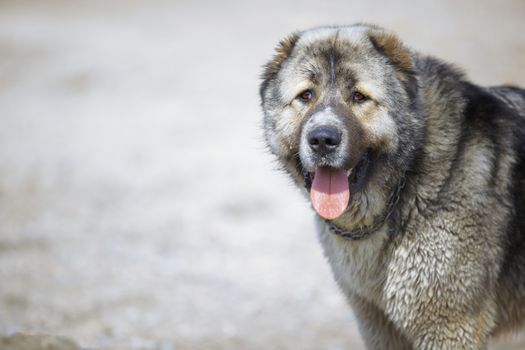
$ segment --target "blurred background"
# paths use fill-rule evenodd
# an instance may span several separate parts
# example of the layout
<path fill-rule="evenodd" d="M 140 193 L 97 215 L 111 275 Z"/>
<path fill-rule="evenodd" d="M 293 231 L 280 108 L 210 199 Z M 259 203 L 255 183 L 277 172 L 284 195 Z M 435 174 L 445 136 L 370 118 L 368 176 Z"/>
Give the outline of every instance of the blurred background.
<path fill-rule="evenodd" d="M 277 42 L 289 32 L 323 24 L 347 24 L 359 21 L 373 22 L 396 31 L 408 45 L 461 66 L 473 81 L 484 85 L 510 83 L 525 86 L 525 4 L 524 0 L 480 1 L 276 1 L 142 1 L 0 0 L 0 336 L 0 345 L 15 347 L 20 337 L 8 338 L 15 333 L 66 336 L 85 349 L 363 349 L 354 319 L 337 288 L 316 239 L 310 207 L 280 171 L 262 143 L 258 89 L 261 66 L 269 59 Z M 516 349 L 525 347 L 517 338 L 494 344 L 491 349 Z"/>

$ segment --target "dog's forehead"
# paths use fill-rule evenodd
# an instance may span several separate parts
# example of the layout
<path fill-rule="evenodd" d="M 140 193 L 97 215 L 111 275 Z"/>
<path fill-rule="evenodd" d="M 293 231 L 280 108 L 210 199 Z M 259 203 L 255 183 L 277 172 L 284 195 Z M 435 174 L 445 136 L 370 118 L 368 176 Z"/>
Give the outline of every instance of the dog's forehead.
<path fill-rule="evenodd" d="M 369 35 L 371 27 L 364 25 L 355 25 L 346 27 L 324 27 L 312 29 L 302 33 L 289 59 L 291 66 L 295 68 L 295 74 L 300 74 L 306 72 L 311 72 L 324 73 L 333 71 L 336 66 L 348 68 L 353 65 L 367 65 L 374 51 Z"/>
<path fill-rule="evenodd" d="M 354 25 L 356 26 L 342 27 L 324 27 L 311 29 L 302 33 L 297 43 L 297 47 L 305 47 L 324 42 L 331 42 L 333 43 L 337 40 L 345 40 L 356 44 L 366 39 L 366 33 L 371 29 L 367 26 L 363 25 Z"/>
<path fill-rule="evenodd" d="M 357 25 L 348 27 L 325 27 L 312 29 L 303 33 L 299 39 L 289 60 L 284 64 L 279 73 L 279 89 L 284 101 L 292 100 L 300 91 L 311 88 L 313 83 L 322 86 L 336 80 L 345 84 L 355 84 L 360 83 L 363 89 L 378 98 L 384 94 L 376 82 L 384 78 L 384 66 L 377 67 L 380 60 L 374 53 L 373 47 L 368 34 L 371 28 L 365 25 Z M 363 84 L 367 85 L 366 90 Z"/>

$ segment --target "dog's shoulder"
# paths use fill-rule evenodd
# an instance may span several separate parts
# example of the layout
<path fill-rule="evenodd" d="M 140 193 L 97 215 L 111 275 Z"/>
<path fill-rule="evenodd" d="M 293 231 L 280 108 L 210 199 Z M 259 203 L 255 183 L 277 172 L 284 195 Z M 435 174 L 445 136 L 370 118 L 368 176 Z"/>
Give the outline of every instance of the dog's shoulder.
<path fill-rule="evenodd" d="M 521 118 L 525 119 L 525 89 L 509 85 L 500 86 L 492 87 L 488 89 L 491 93 L 499 99 L 515 112 L 521 116 Z M 525 128 L 525 122 L 522 121 L 523 125 Z"/>

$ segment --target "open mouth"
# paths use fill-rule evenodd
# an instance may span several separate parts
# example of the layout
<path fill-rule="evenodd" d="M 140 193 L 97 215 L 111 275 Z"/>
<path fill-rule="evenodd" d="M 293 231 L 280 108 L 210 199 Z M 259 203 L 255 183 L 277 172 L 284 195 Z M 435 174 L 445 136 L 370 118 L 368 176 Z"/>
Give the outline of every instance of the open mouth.
<path fill-rule="evenodd" d="M 356 166 L 350 169 L 341 169 L 330 167 L 317 167 L 313 173 L 305 170 L 298 159 L 298 167 L 304 178 L 305 186 L 310 193 L 312 204 L 317 213 L 322 217 L 329 220 L 335 219 L 344 213 L 350 202 L 351 198 L 350 193 L 361 190 L 365 180 L 370 162 L 370 157 L 369 152 L 366 152 Z"/>

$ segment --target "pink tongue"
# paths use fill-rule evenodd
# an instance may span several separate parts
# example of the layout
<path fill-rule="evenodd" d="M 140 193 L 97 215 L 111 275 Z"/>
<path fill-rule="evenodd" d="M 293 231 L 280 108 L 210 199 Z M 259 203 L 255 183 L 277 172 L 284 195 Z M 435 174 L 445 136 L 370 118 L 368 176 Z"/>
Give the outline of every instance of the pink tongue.
<path fill-rule="evenodd" d="M 346 210 L 350 196 L 348 181 L 347 172 L 343 170 L 338 170 L 327 168 L 317 168 L 315 172 L 310 194 L 312 204 L 317 213 L 323 218 L 331 220 L 337 218 Z"/>

